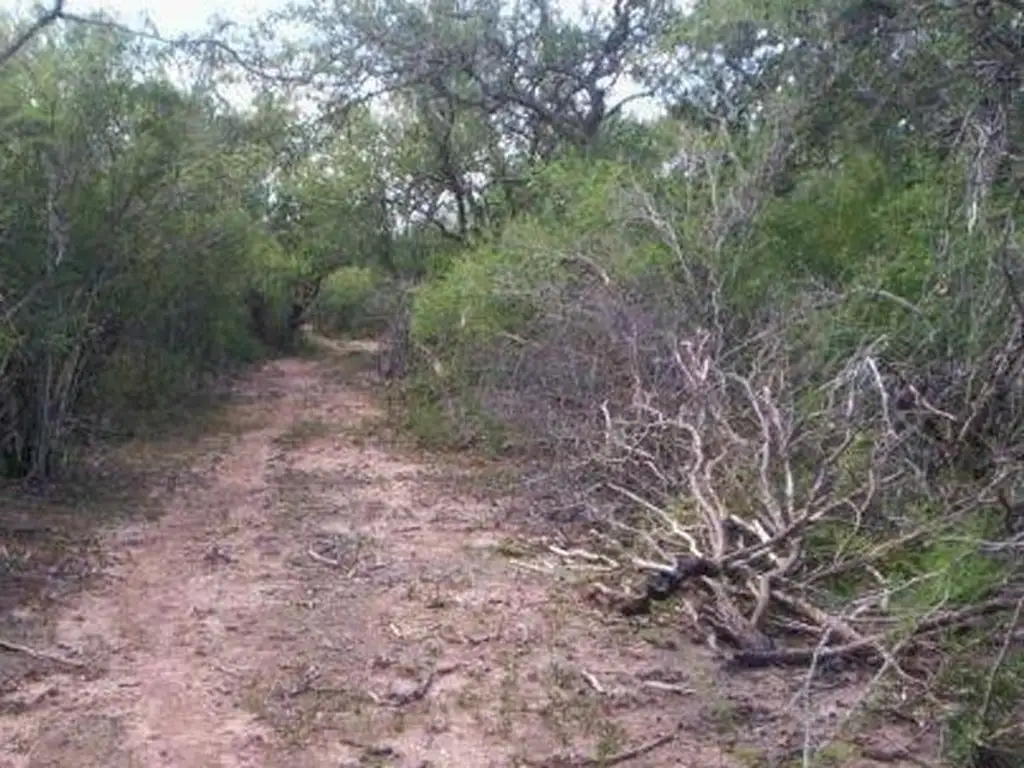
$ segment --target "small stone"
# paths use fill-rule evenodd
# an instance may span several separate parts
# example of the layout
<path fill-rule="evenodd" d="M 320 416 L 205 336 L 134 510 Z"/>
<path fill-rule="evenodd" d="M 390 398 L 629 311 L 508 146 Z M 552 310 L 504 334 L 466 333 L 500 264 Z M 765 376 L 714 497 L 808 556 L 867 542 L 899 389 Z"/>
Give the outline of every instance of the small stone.
<path fill-rule="evenodd" d="M 415 695 L 419 688 L 419 682 L 407 679 L 400 679 L 392 682 L 389 688 L 388 697 L 394 700 L 404 701 Z"/>

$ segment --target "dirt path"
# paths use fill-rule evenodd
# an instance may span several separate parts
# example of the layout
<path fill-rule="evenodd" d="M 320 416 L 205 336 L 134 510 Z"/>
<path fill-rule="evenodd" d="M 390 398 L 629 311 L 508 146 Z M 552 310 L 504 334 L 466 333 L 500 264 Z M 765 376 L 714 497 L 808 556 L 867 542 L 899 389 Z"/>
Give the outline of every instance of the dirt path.
<path fill-rule="evenodd" d="M 86 664 L 82 670 L 51 665 L 24 678 L 0 700 L 0 768 L 170 766 L 502 766 L 527 765 L 754 766 L 739 739 L 775 727 L 743 697 L 715 678 L 701 650 L 660 640 L 656 630 L 617 629 L 581 603 L 579 594 L 516 562 L 502 501 L 474 489 L 455 465 L 428 466 L 359 432 L 359 425 L 380 416 L 367 390 L 339 371 L 337 362 L 291 359 L 272 363 L 250 376 L 229 408 L 234 429 L 210 440 L 185 484 L 162 492 L 163 516 L 116 526 L 102 541 L 107 563 L 102 580 L 61 604 L 50 641 Z"/>

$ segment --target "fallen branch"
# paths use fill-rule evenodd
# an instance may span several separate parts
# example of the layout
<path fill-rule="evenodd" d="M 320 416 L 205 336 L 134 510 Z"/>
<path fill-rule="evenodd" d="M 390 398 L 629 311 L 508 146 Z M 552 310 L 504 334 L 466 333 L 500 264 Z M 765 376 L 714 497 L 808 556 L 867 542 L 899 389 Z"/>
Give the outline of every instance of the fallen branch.
<path fill-rule="evenodd" d="M 984 723 L 988 716 L 996 679 L 1000 670 L 1004 663 L 1014 635 L 1021 619 L 1022 608 L 1024 608 L 1024 595 L 1017 602 L 999 651 L 991 667 L 986 683 L 984 696 L 980 712 L 979 720 Z"/>
<path fill-rule="evenodd" d="M 66 657 L 61 655 L 39 650 L 20 644 L 11 641 L 0 639 L 0 649 L 6 650 L 15 653 L 23 654 L 39 660 L 45 660 L 76 669 L 83 669 L 87 664 Z"/>
<path fill-rule="evenodd" d="M 566 756 L 553 756 L 539 760 L 528 760 L 526 764 L 540 768 L 581 768 L 602 767 L 622 764 L 650 753 L 676 740 L 677 734 L 673 732 L 658 737 L 637 747 L 625 750 L 610 756 L 600 757 Z"/>
<path fill-rule="evenodd" d="M 339 568 L 343 567 L 342 563 L 336 560 L 327 557 L 318 553 L 311 548 L 307 550 L 307 554 L 316 561 L 329 566 Z"/>

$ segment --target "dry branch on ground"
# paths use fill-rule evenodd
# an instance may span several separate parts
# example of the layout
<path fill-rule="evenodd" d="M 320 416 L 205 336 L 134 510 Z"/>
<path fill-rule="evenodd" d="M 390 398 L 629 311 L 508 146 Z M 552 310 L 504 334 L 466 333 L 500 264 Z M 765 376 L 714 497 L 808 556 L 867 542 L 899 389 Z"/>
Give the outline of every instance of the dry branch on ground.
<path fill-rule="evenodd" d="M 887 357 L 882 344 L 868 344 L 825 379 L 801 358 L 785 325 L 807 321 L 797 315 L 766 321 L 757 334 L 739 341 L 696 308 L 661 307 L 640 287 L 587 275 L 549 296 L 531 337 L 481 352 L 481 360 L 498 361 L 481 386 L 481 399 L 506 422 L 518 424 L 557 459 L 560 498 L 598 524 L 598 541 L 590 552 L 564 550 L 553 554 L 605 578 L 622 565 L 651 575 L 644 596 L 621 603 L 628 612 L 638 612 L 671 593 L 681 592 L 698 623 L 731 649 L 731 663 L 742 666 L 823 664 L 838 657 L 883 665 L 908 685 L 924 685 L 938 659 L 932 649 L 938 638 L 1013 610 L 1024 589 L 1017 571 L 1006 563 L 1021 551 L 1019 532 L 982 530 L 994 515 L 1014 516 L 1013 494 L 1024 473 L 1016 450 L 1024 415 L 1013 395 L 1023 383 L 1020 323 L 1008 324 L 1003 340 L 978 358 L 935 370 L 908 371 Z M 890 565 L 944 541 L 954 542 L 976 536 L 975 548 L 1003 569 L 1006 578 L 962 599 L 912 598 L 919 591 L 940 590 L 955 560 L 909 577 Z"/>

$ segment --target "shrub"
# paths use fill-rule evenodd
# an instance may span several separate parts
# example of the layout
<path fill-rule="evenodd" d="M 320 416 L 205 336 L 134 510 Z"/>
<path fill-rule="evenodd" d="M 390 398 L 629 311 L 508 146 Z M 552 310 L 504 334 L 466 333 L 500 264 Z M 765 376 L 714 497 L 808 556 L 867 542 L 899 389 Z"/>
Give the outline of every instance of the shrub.
<path fill-rule="evenodd" d="M 0 111 L 4 116 L 4 150 L 0 155 L 0 223 L 0 312 L 5 322 L 0 344 L 0 472 L 13 477 L 50 476 L 68 456 L 76 435 L 106 414 L 120 416 L 175 405 L 220 374 L 262 353 L 251 333 L 251 308 L 245 301 L 257 291 L 275 315 L 288 299 L 282 284 L 254 285 L 254 275 L 281 274 L 282 253 L 249 207 L 246 193 L 260 176 L 260 154 L 230 140 L 201 97 L 188 95 L 153 73 L 118 31 L 94 25 L 57 35 L 45 44 L 37 40 L 24 52 L 30 66 L 0 67 Z"/>
<path fill-rule="evenodd" d="M 366 267 L 351 266 L 342 268 L 332 273 L 325 279 L 318 296 L 310 310 L 310 320 L 319 329 L 326 333 L 356 335 L 373 335 L 383 332 L 392 314 L 396 311 L 398 303 L 395 285 L 379 271 Z"/>
<path fill-rule="evenodd" d="M 458 261 L 442 280 L 426 285 L 416 296 L 413 328 L 419 342 L 446 360 L 443 378 L 423 369 L 418 387 L 458 427 L 546 458 L 548 502 L 605 525 L 604 554 L 709 593 L 700 619 L 735 646 L 733 661 L 742 664 L 815 664 L 821 658 L 847 656 L 876 663 L 908 680 L 904 665 L 914 665 L 922 698 L 949 690 L 950 670 L 999 657 L 990 617 L 1012 614 L 1024 588 L 997 489 L 1019 490 L 1024 472 L 1014 448 L 1024 436 L 1024 413 L 1018 398 L 1024 369 L 1014 283 L 1006 279 L 995 232 L 958 233 L 942 213 L 952 190 L 941 172 L 898 178 L 870 157 L 854 157 L 849 164 L 811 176 L 792 198 L 771 200 L 744 238 L 728 238 L 717 251 L 690 228 L 673 225 L 674 196 L 644 194 L 631 179 L 609 172 L 610 184 L 556 178 L 555 214 L 515 222 L 494 242 Z M 982 725 L 962 717 L 955 727 L 990 734 L 1010 725 L 1013 708 L 991 705 Z M 994 672 L 998 690 L 1013 688 L 1014 664 Z M 775 645 L 796 631 L 806 643 Z M 936 238 L 945 244 L 939 260 L 933 257 Z"/>

